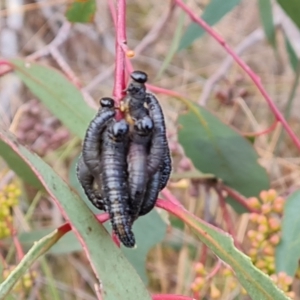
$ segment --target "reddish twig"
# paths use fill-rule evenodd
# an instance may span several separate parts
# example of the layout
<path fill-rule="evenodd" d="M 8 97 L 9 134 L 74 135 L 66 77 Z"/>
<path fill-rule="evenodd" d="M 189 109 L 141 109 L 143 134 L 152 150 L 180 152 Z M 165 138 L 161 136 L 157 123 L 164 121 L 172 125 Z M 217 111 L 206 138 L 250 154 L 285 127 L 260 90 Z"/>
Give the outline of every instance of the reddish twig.
<path fill-rule="evenodd" d="M 162 194 L 166 199 L 167 200 L 183 208 L 184 208 L 180 201 L 166 188 L 164 189 L 163 189 L 161 193 L 162 193 Z"/>
<path fill-rule="evenodd" d="M 0 61 L 0 76 L 2 76 L 11 71 L 12 71 L 13 68 L 9 61 L 2 59 Z"/>
<path fill-rule="evenodd" d="M 247 132 L 240 132 L 241 135 L 247 137 L 255 137 L 270 133 L 270 132 L 274 131 L 277 126 L 278 122 L 276 119 L 275 122 L 268 128 L 264 130 L 258 132 L 250 133 L 252 132 L 245 133 Z"/>
<path fill-rule="evenodd" d="M 221 190 L 223 190 L 227 192 L 228 196 L 229 196 L 233 198 L 250 212 L 253 213 L 260 213 L 259 211 L 249 206 L 247 202 L 247 198 L 246 198 L 235 190 L 223 184 L 221 184 Z"/>
<path fill-rule="evenodd" d="M 222 259 L 221 261 L 218 257 L 218 260 L 215 266 L 211 272 L 207 275 L 205 279 L 207 280 L 205 281 L 211 280 L 219 271 L 222 265 Z"/>
<path fill-rule="evenodd" d="M 125 86 L 126 88 L 125 79 L 125 53 L 123 50 L 123 46 L 127 44 L 126 37 L 126 0 L 118 0 L 117 3 L 116 26 L 116 42 L 115 49 L 116 47 L 115 70 L 115 75 L 114 82 L 113 95 L 118 105 L 125 94 Z"/>
<path fill-rule="evenodd" d="M 232 50 L 221 36 L 207 24 L 204 20 L 199 17 L 181 0 L 174 0 L 176 4 L 184 10 L 188 15 L 191 19 L 193 21 L 199 25 L 211 36 L 226 50 L 251 79 L 266 100 L 270 108 L 278 121 L 282 123 L 282 125 L 291 138 L 297 148 L 300 150 L 300 141 L 288 124 L 284 117 L 280 112 L 269 95 L 268 94 L 261 83 L 260 79 L 241 58 Z"/>
<path fill-rule="evenodd" d="M 179 295 L 165 294 L 156 294 L 158 295 L 153 295 L 152 298 L 154 300 L 195 300 L 197 299 L 186 296 Z"/>
<path fill-rule="evenodd" d="M 18 261 L 20 261 L 22 260 L 24 256 L 24 252 L 21 244 L 18 238 L 16 230 L 13 226 L 12 222 L 8 221 L 6 223 L 8 228 L 10 229 L 12 238 L 14 243 L 18 258 Z"/>
<path fill-rule="evenodd" d="M 230 217 L 229 213 L 227 209 L 225 200 L 222 194 L 222 191 L 215 189 L 219 197 L 219 201 L 221 209 L 223 213 L 223 217 L 225 222 L 226 223 L 229 234 L 230 234 L 234 237 L 235 235 L 233 226 L 232 221 Z"/>
<path fill-rule="evenodd" d="M 63 233 L 64 234 L 72 230 L 70 223 L 66 222 L 68 223 L 65 223 L 59 227 L 58 228 L 57 230 Z M 109 220 L 109 216 L 108 213 L 101 213 L 103 214 L 99 214 L 95 216 L 100 223 L 104 223 Z"/>

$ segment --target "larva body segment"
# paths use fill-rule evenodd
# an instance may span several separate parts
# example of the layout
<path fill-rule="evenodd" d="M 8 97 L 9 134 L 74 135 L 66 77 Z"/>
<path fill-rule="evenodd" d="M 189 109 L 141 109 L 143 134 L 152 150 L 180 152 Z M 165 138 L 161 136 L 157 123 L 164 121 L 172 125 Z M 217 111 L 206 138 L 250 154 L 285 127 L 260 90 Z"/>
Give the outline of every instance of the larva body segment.
<path fill-rule="evenodd" d="M 128 171 L 129 175 L 128 180 L 129 184 L 131 208 L 133 219 L 137 219 L 142 204 L 146 189 L 148 180 L 147 169 L 147 156 L 149 147 L 151 140 L 151 135 L 153 127 L 153 123 L 150 117 L 146 115 L 141 119 L 136 122 L 133 128 L 130 133 L 130 143 L 128 155 Z"/>
<path fill-rule="evenodd" d="M 141 208 L 138 216 L 142 216 L 150 212 L 154 207 L 157 200 L 160 189 L 161 179 L 161 173 L 162 172 L 158 171 L 149 179 L 147 186 L 146 191 Z"/>
<path fill-rule="evenodd" d="M 114 100 L 110 98 L 101 98 L 100 103 L 101 107 L 95 117 L 90 123 L 85 136 L 83 144 L 83 148 L 82 153 L 84 161 L 86 165 L 94 177 L 97 178 L 100 173 L 100 159 L 102 144 L 102 134 L 107 124 L 115 115 Z"/>
<path fill-rule="evenodd" d="M 100 192 L 95 189 L 93 185 L 94 183 L 94 177 L 89 170 L 84 161 L 82 155 L 79 158 L 77 165 L 77 177 L 82 186 L 85 193 L 88 198 L 95 207 L 101 210 L 105 210 L 105 207 L 104 202 L 100 193 Z"/>
<path fill-rule="evenodd" d="M 123 244 L 128 247 L 133 247 L 135 244 L 135 239 L 131 229 L 132 223 L 132 218 L 130 213 L 129 198 L 129 192 L 127 180 L 128 176 L 127 171 L 127 165 L 128 139 L 129 125 L 123 120 L 117 122 L 112 118 L 103 134 L 102 138 L 103 142 L 101 157 L 102 166 L 100 174 L 101 180 L 101 193 L 105 199 L 110 217 L 113 230 L 117 235 Z"/>
<path fill-rule="evenodd" d="M 149 110 L 149 114 L 153 121 L 154 125 L 150 150 L 148 158 L 148 162 L 147 169 L 149 176 L 154 175 L 162 166 L 165 158 L 170 158 L 169 149 L 167 140 L 166 135 L 166 128 L 163 113 L 159 103 L 157 99 L 154 95 L 150 93 L 146 93 L 146 100 Z M 168 177 L 170 173 L 171 169 L 168 172 L 168 169 L 163 177 Z M 162 181 L 164 182 L 167 180 L 165 179 Z"/>

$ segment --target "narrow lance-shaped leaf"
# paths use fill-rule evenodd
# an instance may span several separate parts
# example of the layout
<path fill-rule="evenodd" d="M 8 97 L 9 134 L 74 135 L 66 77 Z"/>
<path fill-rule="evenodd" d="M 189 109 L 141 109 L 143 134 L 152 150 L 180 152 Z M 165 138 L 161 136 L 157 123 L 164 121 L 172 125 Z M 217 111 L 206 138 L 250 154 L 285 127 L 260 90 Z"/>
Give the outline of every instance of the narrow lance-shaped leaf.
<path fill-rule="evenodd" d="M 269 42 L 272 46 L 274 49 L 276 46 L 275 31 L 275 27 L 274 25 L 272 7 L 271 0 L 259 0 L 258 2 L 261 21 L 262 22 L 265 34 Z"/>
<path fill-rule="evenodd" d="M 178 117 L 180 126 L 179 133 L 179 140 L 184 149 L 186 154 L 192 161 L 196 168 L 202 172 L 213 174 L 217 177 L 222 179 L 226 185 L 230 186 L 246 197 L 257 196 L 261 190 L 265 190 L 269 188 L 269 180 L 266 172 L 258 163 L 258 156 L 250 143 L 233 129 L 223 123 L 206 109 L 188 101 L 189 112 Z M 236 203 L 229 203 L 241 213 L 246 210 Z"/>
<path fill-rule="evenodd" d="M 231 266 L 240 282 L 250 295 L 251 299 L 268 300 L 285 300 L 289 299 L 274 283 L 269 277 L 258 269 L 252 264 L 251 259 L 234 247 L 233 238 L 226 233 L 206 223 L 193 215 L 184 209 L 170 202 L 162 200 L 158 200 L 158 206 L 167 210 L 182 220 L 183 220 L 186 225 L 190 226 L 202 242 L 206 244 L 216 255 L 226 263 Z"/>
<path fill-rule="evenodd" d="M 84 137 L 87 126 L 95 114 L 95 111 L 84 103 L 83 97 L 79 90 L 63 75 L 58 71 L 50 67 L 41 65 L 37 63 L 29 62 L 19 59 L 14 59 L 10 61 L 14 67 L 15 72 L 35 96 L 44 103 L 51 112 L 71 131 L 80 138 Z"/>
<path fill-rule="evenodd" d="M 293 21 L 298 27 L 300 30 L 300 17 L 299 19 L 300 11 L 300 1 L 298 0 L 277 0 L 277 1 L 286 13 Z"/>
<path fill-rule="evenodd" d="M 219 21 L 229 12 L 242 1 L 240 0 L 211 0 L 205 9 L 201 17 L 205 21 L 210 25 L 214 25 Z M 192 22 L 189 26 L 183 36 L 179 46 L 178 51 L 186 48 L 191 45 L 194 41 L 202 36 L 206 32 L 198 25 Z"/>
<path fill-rule="evenodd" d="M 124 299 L 128 300 L 135 299 L 151 299 L 141 280 L 132 267 L 112 241 L 111 238 L 103 226 L 97 221 L 95 217 L 80 198 L 73 192 L 70 189 L 64 181 L 55 173 L 51 167 L 41 160 L 38 156 L 33 154 L 27 149 L 18 143 L 12 135 L 0 129 L 0 138 L 10 149 L 10 151 L 14 152 L 28 165 L 39 179 L 43 186 L 59 207 L 66 220 L 70 222 L 73 230 L 87 254 L 94 272 L 101 282 L 103 287 L 103 299 L 107 300 Z"/>
<path fill-rule="evenodd" d="M 296 191 L 287 198 L 284 208 L 283 220 L 282 221 L 281 240 L 279 244 L 276 249 L 276 271 L 277 273 L 282 271 L 293 277 L 298 269 L 298 264 L 300 256 L 300 220 L 299 216 L 300 206 L 300 191 Z"/>

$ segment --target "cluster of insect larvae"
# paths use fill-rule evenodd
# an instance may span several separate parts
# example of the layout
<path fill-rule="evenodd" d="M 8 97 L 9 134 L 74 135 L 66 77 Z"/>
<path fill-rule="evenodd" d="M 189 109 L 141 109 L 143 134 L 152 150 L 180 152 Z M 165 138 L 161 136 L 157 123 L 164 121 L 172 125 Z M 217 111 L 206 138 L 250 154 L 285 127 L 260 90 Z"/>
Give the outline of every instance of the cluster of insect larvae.
<path fill-rule="evenodd" d="M 159 193 L 166 185 L 171 172 L 171 159 L 167 140 L 165 123 L 163 113 L 157 98 L 152 94 L 147 92 L 145 84 L 148 76 L 142 71 L 134 71 L 131 75 L 131 81 L 126 89 L 127 95 L 119 107 L 124 114 L 125 118 L 117 121 L 115 117 L 116 112 L 114 100 L 110 98 L 101 98 L 100 103 L 100 108 L 97 114 L 88 127 L 83 144 L 82 154 L 79 159 L 77 167 L 77 176 L 88 198 L 94 206 L 109 213 L 113 230 L 123 244 L 128 247 L 132 247 L 136 244 L 132 229 L 132 225 L 137 218 L 150 212 L 155 205 Z"/>

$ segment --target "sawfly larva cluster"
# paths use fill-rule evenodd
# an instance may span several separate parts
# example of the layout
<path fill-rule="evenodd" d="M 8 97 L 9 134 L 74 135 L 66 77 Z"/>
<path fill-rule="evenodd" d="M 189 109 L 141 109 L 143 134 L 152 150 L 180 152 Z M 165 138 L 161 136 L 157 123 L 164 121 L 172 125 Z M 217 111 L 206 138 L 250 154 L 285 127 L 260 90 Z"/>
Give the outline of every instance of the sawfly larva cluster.
<path fill-rule="evenodd" d="M 116 122 L 114 100 L 110 98 L 101 98 L 100 103 L 100 109 L 88 127 L 83 144 L 82 152 L 77 165 L 77 177 L 82 186 L 85 193 L 93 205 L 99 209 L 105 211 L 109 214 L 113 230 L 123 244 L 127 247 L 134 247 L 135 239 L 132 229 L 132 225 L 137 218 L 150 212 L 154 207 L 159 193 L 167 184 L 171 171 L 171 158 L 167 140 L 165 123 L 163 113 L 157 98 L 152 94 L 147 92 L 145 84 L 147 80 L 146 72 L 134 71 L 131 75 L 131 81 L 126 89 L 127 94 L 121 105 L 121 109 L 124 113 L 125 118 Z"/>

